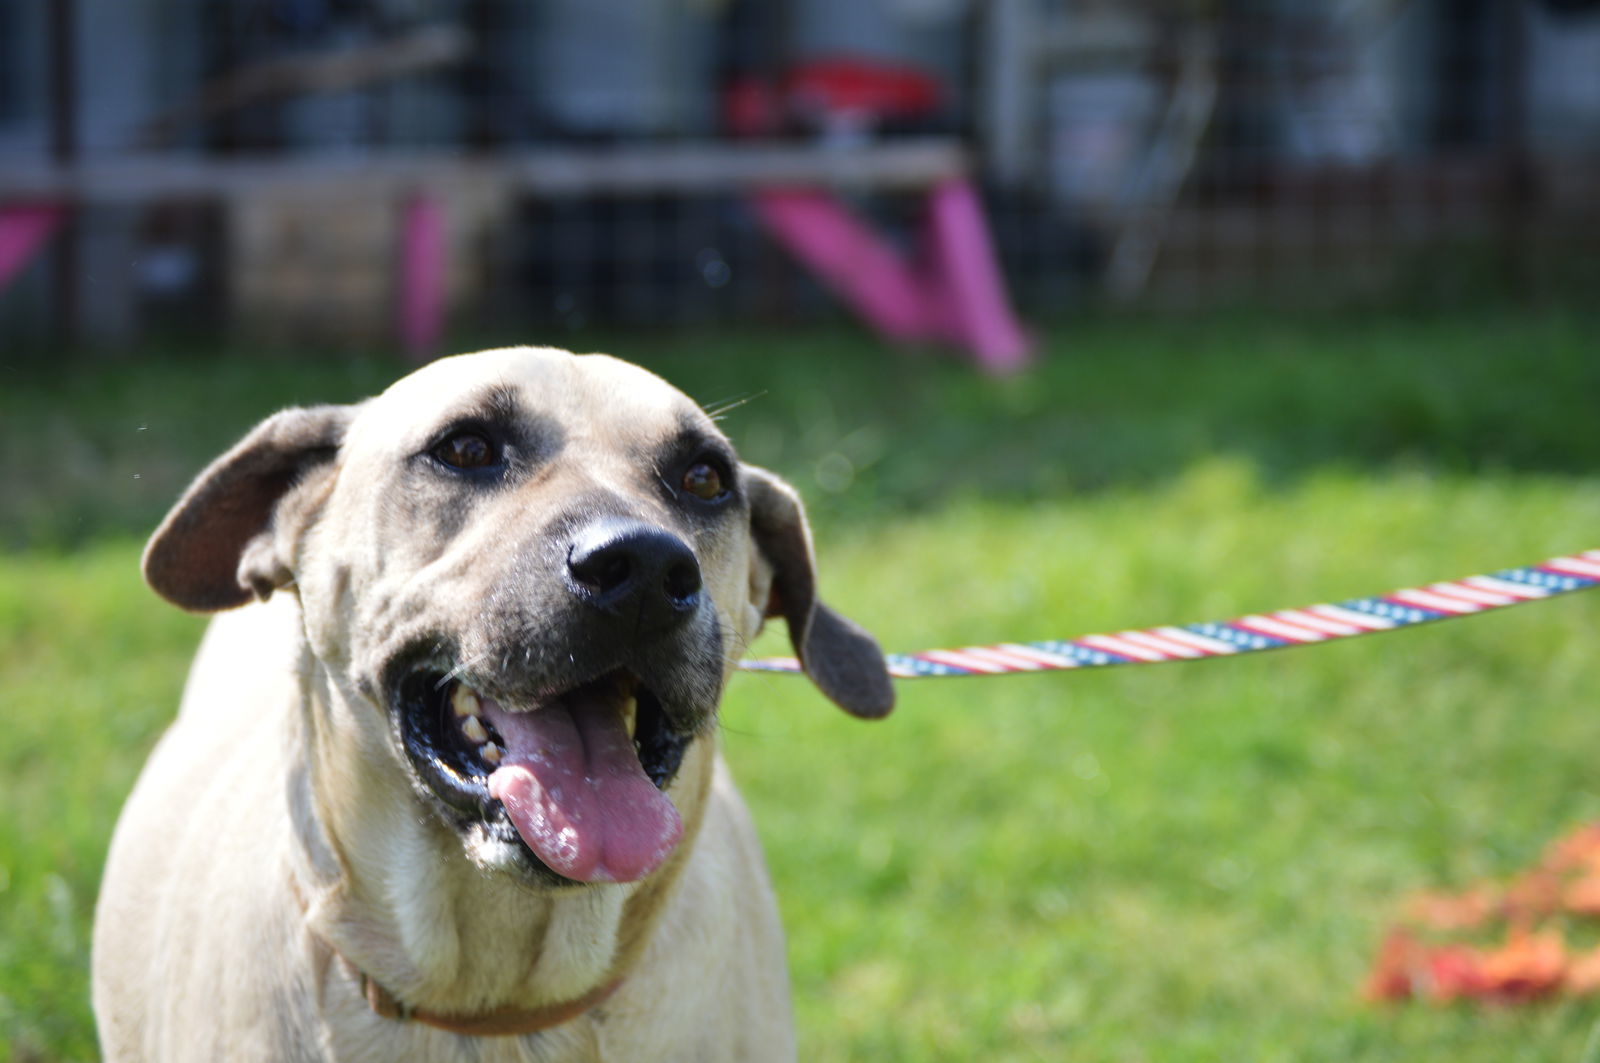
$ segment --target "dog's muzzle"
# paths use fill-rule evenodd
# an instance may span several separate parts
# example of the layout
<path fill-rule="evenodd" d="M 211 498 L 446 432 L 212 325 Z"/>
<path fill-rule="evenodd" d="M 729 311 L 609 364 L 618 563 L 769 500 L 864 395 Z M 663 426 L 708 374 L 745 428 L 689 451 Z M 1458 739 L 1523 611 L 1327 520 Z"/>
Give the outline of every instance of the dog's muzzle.
<path fill-rule="evenodd" d="M 603 518 L 572 534 L 565 556 L 561 642 L 535 655 L 502 645 L 499 653 L 469 655 L 465 663 L 417 652 L 389 687 L 400 743 L 419 782 L 449 809 L 456 824 L 520 846 L 543 867 L 570 882 L 633 881 L 661 866 L 682 836 L 682 821 L 665 790 L 677 772 L 690 742 L 712 717 L 721 682 L 721 643 L 713 610 L 704 607 L 700 568 L 690 547 L 672 533 L 637 522 Z M 518 660 L 536 660 L 535 674 L 498 675 L 490 666 Z"/>

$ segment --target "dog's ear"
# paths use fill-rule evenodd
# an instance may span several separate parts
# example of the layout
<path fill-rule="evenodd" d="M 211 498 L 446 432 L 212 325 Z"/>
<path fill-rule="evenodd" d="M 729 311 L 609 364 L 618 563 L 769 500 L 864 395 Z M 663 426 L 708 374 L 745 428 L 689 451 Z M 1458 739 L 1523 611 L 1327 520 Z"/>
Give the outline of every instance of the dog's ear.
<path fill-rule="evenodd" d="M 154 533 L 143 554 L 144 578 L 163 597 L 189 611 L 212 612 L 246 604 L 253 594 L 263 600 L 292 580 L 280 532 L 298 533 L 326 492 L 317 490 L 331 482 L 333 462 L 355 407 L 331 405 L 283 410 L 265 420 L 197 477 Z"/>
<path fill-rule="evenodd" d="M 793 647 L 806 674 L 828 698 L 855 716 L 870 719 L 885 717 L 894 705 L 894 692 L 882 651 L 870 633 L 818 601 L 810 531 L 799 496 L 789 484 L 762 468 L 741 464 L 741 481 L 749 501 L 752 537 L 758 550 L 772 568 L 771 594 L 764 606 L 765 616 L 785 618 Z"/>

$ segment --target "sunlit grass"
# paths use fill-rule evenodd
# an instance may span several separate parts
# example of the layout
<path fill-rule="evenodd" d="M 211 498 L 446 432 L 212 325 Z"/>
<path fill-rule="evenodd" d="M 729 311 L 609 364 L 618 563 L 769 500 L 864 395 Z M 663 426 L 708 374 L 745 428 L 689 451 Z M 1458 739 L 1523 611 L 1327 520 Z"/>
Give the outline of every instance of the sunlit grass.
<path fill-rule="evenodd" d="M 0 1042 L 14 1059 L 89 1059 L 95 1055 L 87 992 L 89 931 L 103 857 L 114 818 L 154 740 L 173 714 L 201 623 L 157 602 L 138 577 L 138 543 L 122 540 L 65 556 L 0 554 L 0 658 L 6 721 L 0 744 L 0 956 Z"/>
<path fill-rule="evenodd" d="M 875 725 L 846 719 L 796 678 L 741 676 L 724 717 L 728 752 L 762 829 L 786 919 L 807 1059 L 1056 1058 L 1072 1050 L 1087 1059 L 1577 1059 L 1593 1010 L 1572 1004 L 1520 1012 L 1371 1009 L 1355 991 L 1394 900 L 1412 888 L 1496 874 L 1526 862 L 1550 836 L 1599 812 L 1593 637 L 1600 601 L 1580 596 L 1468 621 L 1253 658 L 1080 674 L 902 683 L 898 715 Z M 1165 487 L 1029 507 L 972 501 L 943 513 L 836 533 L 822 544 L 824 590 L 895 650 L 1193 620 L 1364 593 L 1526 561 L 1588 545 L 1600 523 L 1600 488 L 1552 479 L 1325 475 L 1292 489 L 1266 490 L 1238 463 L 1203 463 Z M 10 560 L 0 570 L 10 728 L 0 754 L 6 932 L 0 939 L 0 1009 L 13 1047 L 74 1059 L 93 1053 L 85 991 L 89 919 L 107 832 L 135 770 L 170 713 L 198 627 L 137 586 L 135 543 L 117 543 L 61 560 Z"/>
<path fill-rule="evenodd" d="M 1410 890 L 1510 872 L 1571 824 L 1600 817 L 1593 762 L 1600 593 L 1382 636 L 1238 659 L 1060 675 L 902 683 L 897 715 L 874 725 L 845 718 L 798 678 L 741 676 L 724 711 L 724 742 L 763 835 L 785 915 L 804 1059 L 1371 1060 L 1578 1060 L 1598 1013 L 1587 1003 L 1515 1009 L 1368 1007 L 1356 989 L 1395 900 Z M 1600 443 L 1591 406 L 1600 386 L 1593 317 L 1489 311 L 1460 318 L 1339 323 L 1246 318 L 1192 322 L 1090 322 L 1056 333 L 1046 363 L 1022 380 L 984 381 L 958 365 L 892 359 L 850 334 L 591 342 L 646 361 L 708 403 L 765 391 L 723 422 L 745 453 L 797 481 L 816 516 L 823 594 L 895 651 L 1196 621 L 1378 592 L 1600 546 Z M 87 994 L 88 936 L 100 866 L 117 809 L 174 707 L 201 623 L 160 603 L 137 579 L 138 541 L 193 471 L 259 416 L 286 402 L 357 398 L 399 372 L 381 364 L 146 357 L 93 372 L 13 377 L 0 390 L 0 542 L 0 665 L 7 719 L 0 757 L 0 1060 L 90 1059 L 95 1051 Z M 785 650 L 777 629 L 757 651 Z"/>
<path fill-rule="evenodd" d="M 1594 713 L 1596 599 L 1580 597 L 1463 622 L 1251 658 L 1078 674 L 902 683 L 899 713 L 881 725 L 851 722 L 792 677 L 743 677 L 726 712 L 729 752 L 764 833 L 786 916 L 808 1059 L 1577 1059 L 1594 1012 L 1577 1004 L 1518 1012 L 1374 1009 L 1357 1000 L 1359 983 L 1394 903 L 1411 889 L 1506 872 L 1534 857 L 1548 838 L 1600 812 L 1592 763 L 1600 728 Z M 824 590 L 898 650 L 1202 620 L 1362 594 L 1539 559 L 1597 541 L 1600 487 L 1557 480 L 1325 474 L 1289 490 L 1264 489 L 1237 463 L 1202 463 L 1166 487 L 1028 507 L 977 503 L 824 543 Z"/>

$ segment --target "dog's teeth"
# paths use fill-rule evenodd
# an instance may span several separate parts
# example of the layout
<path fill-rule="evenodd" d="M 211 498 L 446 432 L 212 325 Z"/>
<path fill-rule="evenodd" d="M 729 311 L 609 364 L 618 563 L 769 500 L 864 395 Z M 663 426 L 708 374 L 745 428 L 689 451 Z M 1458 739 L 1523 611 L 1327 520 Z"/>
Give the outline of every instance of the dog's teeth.
<path fill-rule="evenodd" d="M 636 732 L 638 699 L 631 696 L 624 700 L 622 707 L 623 720 L 627 734 L 631 736 Z"/>
<path fill-rule="evenodd" d="M 492 742 L 488 742 L 483 745 L 479 751 L 479 756 L 486 762 L 492 765 L 499 764 L 502 758 L 502 752 L 498 746 Z"/>
<path fill-rule="evenodd" d="M 480 710 L 480 704 L 477 695 L 469 688 L 463 685 L 457 685 L 451 695 L 450 701 L 455 714 L 459 717 L 475 717 Z"/>
<path fill-rule="evenodd" d="M 487 741 L 489 736 L 487 731 L 478 717 L 474 715 L 468 715 L 461 719 L 460 726 L 463 734 L 474 743 L 483 743 Z"/>

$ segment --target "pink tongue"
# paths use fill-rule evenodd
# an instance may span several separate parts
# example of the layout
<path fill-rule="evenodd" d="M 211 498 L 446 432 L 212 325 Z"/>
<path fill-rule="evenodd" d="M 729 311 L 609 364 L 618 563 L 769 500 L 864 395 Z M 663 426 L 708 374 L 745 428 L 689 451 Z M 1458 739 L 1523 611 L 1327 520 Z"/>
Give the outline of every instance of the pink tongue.
<path fill-rule="evenodd" d="M 504 760 L 487 782 L 490 795 L 501 802 L 521 837 L 547 867 L 576 881 L 634 881 L 646 875 L 662 864 L 682 835 L 682 822 L 673 803 L 645 774 L 614 700 L 580 692 L 530 712 L 507 712 L 490 698 L 481 699 L 482 713 L 505 741 Z"/>

